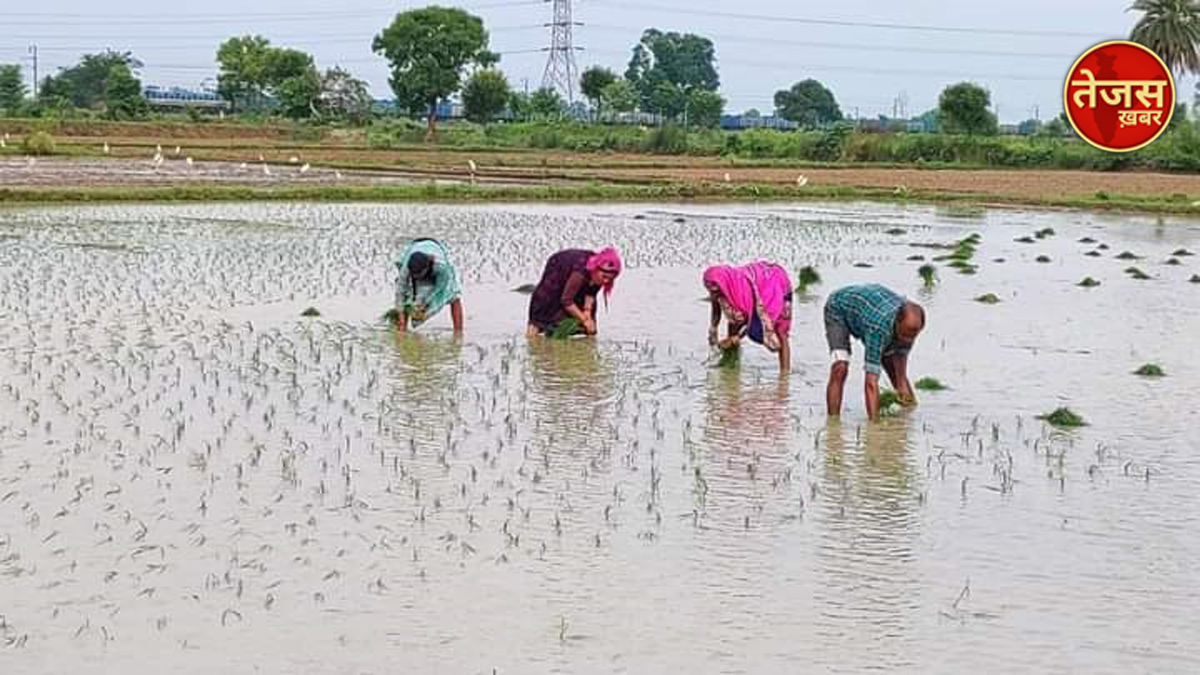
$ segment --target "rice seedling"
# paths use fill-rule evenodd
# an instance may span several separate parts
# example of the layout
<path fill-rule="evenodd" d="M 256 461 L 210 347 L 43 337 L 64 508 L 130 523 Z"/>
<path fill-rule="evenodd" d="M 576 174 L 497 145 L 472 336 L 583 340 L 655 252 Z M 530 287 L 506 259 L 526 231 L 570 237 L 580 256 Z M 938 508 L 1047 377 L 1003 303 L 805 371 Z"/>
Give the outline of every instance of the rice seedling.
<path fill-rule="evenodd" d="M 513 289 L 513 292 L 530 295 L 534 293 L 536 289 L 536 284 L 529 283 L 523 284 Z"/>
<path fill-rule="evenodd" d="M 1164 370 L 1159 365 L 1152 363 L 1148 363 L 1137 369 L 1134 374 L 1144 377 L 1164 377 L 1166 374 Z"/>
<path fill-rule="evenodd" d="M 853 264 L 854 268 L 867 269 L 875 267 L 872 264 L 864 262 L 858 262 Z"/>
<path fill-rule="evenodd" d="M 1098 251 L 1093 250 L 1086 253 L 1085 254 L 1086 256 L 1091 257 L 1100 257 L 1103 255 Z"/>
<path fill-rule="evenodd" d="M 389 324 L 398 324 L 400 317 L 400 313 L 398 309 L 393 307 L 385 311 L 380 319 Z"/>
<path fill-rule="evenodd" d="M 1190 283 L 1196 284 L 1200 284 L 1200 274 L 1194 274 L 1189 280 Z"/>
<path fill-rule="evenodd" d="M 1086 421 L 1079 415 L 1066 407 L 1061 407 L 1051 412 L 1037 417 L 1057 427 L 1071 428 L 1087 426 Z"/>
<path fill-rule="evenodd" d="M 989 293 L 982 295 L 975 298 L 975 301 L 984 304 L 996 304 L 1001 302 L 1000 298 L 996 295 L 992 293 Z"/>
<path fill-rule="evenodd" d="M 1035 239 L 1033 237 L 1025 236 L 1026 237 L 1021 237 L 1014 240 L 1015 242 L 1020 243 L 1027 244 L 1031 244 L 1035 243 Z"/>
<path fill-rule="evenodd" d="M 1035 260 L 1039 263 L 1049 263 L 1052 261 L 1050 257 L 1045 255 L 1039 255 Z"/>
<path fill-rule="evenodd" d="M 1185 248 L 1181 248 L 1172 252 L 1171 256 L 1180 257 L 1187 257 L 1195 255 L 1195 254 Z"/>
<path fill-rule="evenodd" d="M 926 287 L 932 287 L 936 282 L 936 269 L 933 265 L 925 264 L 918 269 L 918 274 L 923 281 Z"/>
<path fill-rule="evenodd" d="M 559 322 L 548 334 L 548 338 L 559 340 L 566 340 L 578 333 L 582 325 L 575 317 L 566 317 Z"/>
<path fill-rule="evenodd" d="M 897 236 L 901 235 L 906 234 L 906 230 L 899 228 L 891 228 L 887 230 L 886 229 L 885 234 L 893 236 Z"/>
<path fill-rule="evenodd" d="M 1079 239 L 1077 243 L 1088 244 L 1092 244 L 1096 243 L 1096 240 L 1090 237 L 1085 236 Z"/>
<path fill-rule="evenodd" d="M 795 291 L 801 295 L 806 294 L 809 286 L 820 284 L 822 280 L 820 275 L 814 266 L 803 266 L 798 273 L 798 283 Z"/>
<path fill-rule="evenodd" d="M 1141 259 L 1141 257 L 1129 251 L 1124 251 L 1115 257 L 1120 260 L 1137 260 Z"/>
<path fill-rule="evenodd" d="M 723 369 L 737 369 L 740 364 L 740 358 L 741 354 L 740 345 L 721 349 L 721 356 L 717 363 L 717 367 Z"/>
<path fill-rule="evenodd" d="M 1054 229 L 1050 227 L 1046 227 L 1041 230 L 1037 231 L 1034 236 L 1038 239 L 1044 239 L 1051 236 L 1054 236 L 1056 233 Z"/>
<path fill-rule="evenodd" d="M 1130 267 L 1125 269 L 1125 272 L 1132 278 L 1136 280 L 1148 280 L 1152 278 L 1137 267 Z"/>
<path fill-rule="evenodd" d="M 970 263 L 963 260 L 957 260 L 957 259 L 947 263 L 948 267 L 959 269 L 975 267 Z"/>
<path fill-rule="evenodd" d="M 906 260 L 911 261 L 925 261 L 926 257 L 923 255 L 916 254 L 908 256 Z"/>
<path fill-rule="evenodd" d="M 1106 244 L 1100 243 L 1097 247 L 1098 250 L 1105 251 L 1110 250 L 1110 247 Z"/>
<path fill-rule="evenodd" d="M 913 385 L 916 389 L 924 391 L 943 391 L 949 388 L 936 378 L 930 377 L 922 377 Z"/>
<path fill-rule="evenodd" d="M 1166 260 L 1164 264 L 1171 266 L 1178 266 L 1182 264 L 1178 258 L 1173 257 Z"/>
<path fill-rule="evenodd" d="M 301 316 L 306 317 L 317 317 L 321 316 L 321 312 L 317 308 L 313 307 L 309 307 L 301 312 Z"/>
<path fill-rule="evenodd" d="M 1093 278 L 1089 276 L 1087 276 L 1076 285 L 1086 288 L 1092 288 L 1101 285 L 1101 283 Z"/>

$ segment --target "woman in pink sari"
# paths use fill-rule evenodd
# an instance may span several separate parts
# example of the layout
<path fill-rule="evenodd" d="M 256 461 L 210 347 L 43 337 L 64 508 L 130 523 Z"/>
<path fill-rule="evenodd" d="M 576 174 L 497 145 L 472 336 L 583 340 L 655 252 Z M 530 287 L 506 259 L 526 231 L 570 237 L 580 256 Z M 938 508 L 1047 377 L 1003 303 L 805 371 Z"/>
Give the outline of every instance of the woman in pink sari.
<path fill-rule="evenodd" d="M 708 291 L 712 309 L 708 344 L 726 349 L 737 347 L 743 337 L 747 337 L 779 354 L 780 372 L 784 374 L 790 371 L 790 356 L 789 335 L 791 320 L 792 289 L 788 275 L 782 267 L 765 261 L 759 261 L 741 267 L 717 266 L 708 268 L 703 275 L 704 284 Z M 722 315 L 727 319 L 729 330 L 729 337 L 718 341 L 718 328 Z"/>

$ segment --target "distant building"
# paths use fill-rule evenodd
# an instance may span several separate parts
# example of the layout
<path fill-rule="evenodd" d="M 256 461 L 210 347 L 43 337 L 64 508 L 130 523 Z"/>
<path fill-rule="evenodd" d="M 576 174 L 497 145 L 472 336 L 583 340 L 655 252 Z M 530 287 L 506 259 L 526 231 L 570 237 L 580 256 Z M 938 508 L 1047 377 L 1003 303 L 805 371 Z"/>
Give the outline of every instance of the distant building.
<path fill-rule="evenodd" d="M 214 90 L 203 90 L 199 91 L 177 87 L 164 88 L 154 85 L 147 85 L 143 90 L 143 94 L 152 107 L 162 109 L 180 109 L 193 108 L 223 111 L 228 109 L 228 102 L 220 97 Z"/>
<path fill-rule="evenodd" d="M 777 116 L 748 115 L 744 114 L 730 115 L 721 115 L 720 124 L 721 128 L 727 130 L 739 130 L 763 128 L 790 131 L 797 130 L 800 126 L 796 123 Z"/>

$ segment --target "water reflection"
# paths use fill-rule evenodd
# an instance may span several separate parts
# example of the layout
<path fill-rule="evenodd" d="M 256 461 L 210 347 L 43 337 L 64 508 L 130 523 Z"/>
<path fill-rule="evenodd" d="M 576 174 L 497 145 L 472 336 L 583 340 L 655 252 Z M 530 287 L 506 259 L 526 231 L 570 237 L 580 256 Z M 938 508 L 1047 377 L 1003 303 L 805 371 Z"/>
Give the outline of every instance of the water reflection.
<path fill-rule="evenodd" d="M 862 427 L 850 428 L 835 420 L 824 429 L 824 462 L 815 496 L 814 515 L 824 533 L 817 548 L 818 603 L 829 622 L 830 649 L 854 650 L 864 667 L 900 667 L 913 630 L 920 601 L 919 581 L 914 550 L 919 532 L 918 501 L 915 480 L 917 475 L 910 455 L 909 422 L 905 416 Z"/>
<path fill-rule="evenodd" d="M 410 437 L 434 438 L 449 431 L 460 417 L 459 395 L 463 368 L 463 341 L 459 338 L 428 336 L 413 332 L 403 333 L 389 331 L 390 350 L 384 350 L 382 365 L 386 368 L 392 387 L 386 405 L 395 426 L 408 430 Z"/>
<path fill-rule="evenodd" d="M 611 410 L 613 400 L 626 392 L 615 390 L 615 380 L 612 367 L 593 339 L 560 340 L 537 338 L 528 340 L 528 380 L 529 412 L 538 437 L 545 437 L 549 445 L 563 439 L 573 443 L 585 443 L 591 440 L 612 440 L 613 434 Z"/>

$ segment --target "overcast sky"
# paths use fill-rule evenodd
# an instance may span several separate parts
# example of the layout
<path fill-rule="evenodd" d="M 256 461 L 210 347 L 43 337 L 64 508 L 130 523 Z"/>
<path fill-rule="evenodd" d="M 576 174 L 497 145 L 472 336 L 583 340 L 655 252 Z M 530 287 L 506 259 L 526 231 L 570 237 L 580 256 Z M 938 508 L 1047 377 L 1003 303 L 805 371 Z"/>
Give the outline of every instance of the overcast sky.
<path fill-rule="evenodd" d="M 1126 11 L 1132 0 L 1009 0 L 1003 3 L 951 2 L 944 0 L 844 0 L 824 3 L 765 0 L 751 3 L 674 0 L 577 0 L 574 5 L 579 68 L 599 63 L 623 73 L 632 48 L 645 28 L 693 32 L 709 37 L 716 45 L 722 92 L 731 111 L 771 110 L 774 91 L 811 76 L 829 85 L 846 115 L 891 115 L 901 100 L 910 115 L 936 106 L 937 95 L 945 85 L 967 79 L 986 85 L 1003 122 L 1015 122 L 1038 114 L 1045 120 L 1061 111 L 1062 80 L 1081 51 L 1101 40 L 1127 37 L 1138 14 Z M 146 84 L 197 86 L 216 75 L 214 56 L 217 44 L 228 36 L 258 33 L 277 44 L 310 51 L 322 68 L 340 64 L 368 82 L 377 98 L 390 98 L 385 61 L 371 52 L 370 41 L 396 13 L 425 3 L 389 3 L 372 0 L 209 0 L 202 2 L 147 0 L 47 0 L 35 4 L 6 0 L 0 10 L 0 63 L 22 61 L 28 68 L 28 45 L 39 45 L 41 75 L 74 63 L 80 54 L 110 48 L 131 51 L 147 64 L 141 73 Z M 440 4 L 463 7 L 482 17 L 491 35 L 491 48 L 502 53 L 501 66 L 515 88 L 540 86 L 547 55 L 538 49 L 548 46 L 552 3 L 533 0 L 467 0 Z M 1181 100 L 1191 101 L 1191 81 L 1181 83 Z"/>

